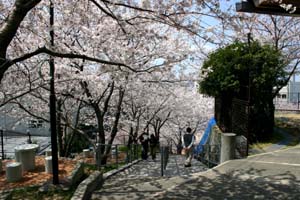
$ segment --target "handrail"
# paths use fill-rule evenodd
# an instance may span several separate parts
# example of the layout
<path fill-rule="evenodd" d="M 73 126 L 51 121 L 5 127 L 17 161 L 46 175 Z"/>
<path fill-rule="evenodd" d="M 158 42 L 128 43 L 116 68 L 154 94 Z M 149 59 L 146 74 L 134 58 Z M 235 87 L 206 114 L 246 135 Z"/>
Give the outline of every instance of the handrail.
<path fill-rule="evenodd" d="M 98 168 L 104 167 L 105 166 L 109 166 L 115 164 L 118 169 L 121 163 L 125 163 L 127 164 L 133 162 L 133 161 L 138 159 L 138 153 L 140 148 L 138 144 L 125 145 L 121 144 L 102 144 L 98 143 L 96 146 L 95 152 L 96 164 Z M 104 147 L 102 146 L 107 147 L 105 146 L 109 146 L 111 147 L 110 152 L 111 157 L 109 158 L 111 162 L 109 164 L 108 162 L 104 164 L 102 163 L 101 162 L 103 154 L 101 154 L 101 147 Z M 123 147 L 123 149 L 121 150 L 119 149 Z"/>
<path fill-rule="evenodd" d="M 200 153 L 196 155 L 195 155 L 198 160 L 204 164 L 206 164 L 209 168 L 218 165 L 220 162 L 220 145 L 213 145 L 205 144 L 207 145 L 202 145 L 203 151 Z"/>
<path fill-rule="evenodd" d="M 168 163 L 169 157 L 169 147 L 167 146 L 162 146 L 160 147 L 161 159 L 161 176 L 164 176 L 164 172 L 166 169 Z"/>

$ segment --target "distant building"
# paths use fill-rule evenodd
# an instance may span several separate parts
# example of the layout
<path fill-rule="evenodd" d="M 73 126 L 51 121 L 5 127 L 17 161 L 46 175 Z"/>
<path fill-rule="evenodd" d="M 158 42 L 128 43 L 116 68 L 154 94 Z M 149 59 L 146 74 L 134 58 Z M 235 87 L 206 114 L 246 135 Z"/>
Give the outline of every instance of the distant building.
<path fill-rule="evenodd" d="M 25 119 L 19 116 L 13 116 L 6 113 L 9 112 L 2 107 L 0 113 L 0 128 L 9 132 L 15 132 L 22 133 L 26 134 L 28 130 L 29 131 L 31 135 L 48 136 L 50 136 L 50 127 L 49 123 L 43 121 L 43 120 L 31 118 L 27 118 Z M 8 109 L 9 105 L 5 107 Z"/>
<path fill-rule="evenodd" d="M 289 103 L 298 103 L 300 100 L 300 82 L 295 80 L 297 79 L 296 78 L 294 74 L 292 80 L 290 80 L 288 84 L 280 90 L 276 98 L 277 101 L 281 101 Z"/>

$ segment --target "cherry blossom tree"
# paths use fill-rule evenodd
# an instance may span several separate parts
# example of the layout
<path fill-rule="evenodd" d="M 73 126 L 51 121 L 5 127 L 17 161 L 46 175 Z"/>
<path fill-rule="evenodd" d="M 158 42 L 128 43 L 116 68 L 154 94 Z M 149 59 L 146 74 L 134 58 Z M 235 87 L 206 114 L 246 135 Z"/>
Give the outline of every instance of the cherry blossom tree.
<path fill-rule="evenodd" d="M 159 136 L 161 128 L 174 116 L 178 107 L 172 107 L 172 98 L 176 99 L 169 86 L 165 83 L 180 79 L 170 72 L 175 68 L 186 65 L 192 54 L 198 52 L 189 39 L 197 38 L 205 43 L 209 38 L 201 23 L 205 23 L 208 17 L 219 17 L 220 11 L 218 1 L 196 1 L 192 0 L 184 1 L 126 1 L 89 0 L 91 1 L 53 0 L 55 11 L 55 27 L 49 28 L 48 17 L 49 1 L 30 1 L 20 0 L 10 1 L 0 1 L 0 80 L 2 89 L 1 100 L 3 106 L 9 102 L 16 106 L 11 114 L 19 114 L 21 108 L 24 112 L 24 116 L 31 116 L 49 122 L 48 110 L 49 72 L 47 64 L 50 55 L 55 57 L 57 98 L 59 126 L 67 127 L 77 134 L 85 135 L 87 139 L 95 144 L 78 126 L 86 122 L 98 125 L 98 141 L 111 145 L 121 122 L 131 132 L 133 127 L 133 136 L 151 125 Z M 60 149 L 68 149 L 73 133 L 66 141 L 67 135 L 66 131 L 59 134 Z M 49 40 L 49 31 L 53 28 L 55 35 L 55 47 L 51 46 Z M 105 123 L 113 122 L 111 132 L 102 130 Z M 130 113 L 130 105 L 136 106 L 137 110 Z M 120 110 L 131 116 L 122 118 Z M 18 80 L 14 82 L 16 74 L 20 74 Z M 122 108 L 124 100 L 126 107 Z M 108 153 L 109 149 L 101 151 Z M 140 98 L 135 99 L 138 94 Z"/>

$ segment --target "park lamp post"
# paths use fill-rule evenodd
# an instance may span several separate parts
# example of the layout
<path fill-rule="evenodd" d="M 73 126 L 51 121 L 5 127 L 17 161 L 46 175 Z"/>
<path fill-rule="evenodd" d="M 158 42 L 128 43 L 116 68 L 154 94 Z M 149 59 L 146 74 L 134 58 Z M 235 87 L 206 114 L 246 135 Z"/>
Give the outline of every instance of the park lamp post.
<path fill-rule="evenodd" d="M 50 58 L 49 62 L 50 70 L 50 119 L 51 139 L 52 159 L 52 164 L 53 170 L 52 175 L 53 173 L 53 183 L 54 185 L 59 184 L 58 169 L 58 153 L 57 142 L 56 121 L 56 106 L 55 87 L 54 76 L 55 72 L 54 59 L 51 55 Z M 49 8 L 50 16 L 50 39 L 51 47 L 54 47 L 54 6 L 52 0 L 50 0 L 50 10 Z"/>

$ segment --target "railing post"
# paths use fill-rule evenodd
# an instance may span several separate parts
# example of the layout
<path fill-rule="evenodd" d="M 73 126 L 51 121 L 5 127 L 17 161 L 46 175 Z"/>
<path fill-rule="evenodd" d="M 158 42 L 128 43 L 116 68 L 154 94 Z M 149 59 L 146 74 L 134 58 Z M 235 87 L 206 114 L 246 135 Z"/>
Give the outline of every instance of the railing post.
<path fill-rule="evenodd" d="M 132 151 L 133 145 L 131 145 L 130 148 L 130 164 L 132 161 Z"/>
<path fill-rule="evenodd" d="M 163 170 L 164 156 L 164 148 L 162 147 L 160 147 L 161 157 L 161 176 L 165 175 L 164 174 L 164 170 L 163 172 L 164 168 Z"/>
<path fill-rule="evenodd" d="M 135 143 L 133 146 L 133 160 L 136 160 L 137 158 L 136 153 L 136 149 L 137 147 Z"/>
<path fill-rule="evenodd" d="M 96 164 L 98 169 L 99 170 L 101 166 L 101 154 L 100 156 L 101 152 L 101 147 L 100 143 L 97 143 L 96 145 L 95 156 L 96 160 Z"/>
<path fill-rule="evenodd" d="M 137 160 L 139 157 L 139 153 L 140 145 L 136 144 L 135 155 Z"/>
<path fill-rule="evenodd" d="M 210 161 L 211 163 L 210 156 L 210 148 L 211 150 L 210 145 L 208 145 L 208 168 L 210 168 Z"/>
<path fill-rule="evenodd" d="M 299 97 L 300 93 L 298 91 L 298 104 L 297 102 L 298 109 L 299 111 Z"/>
<path fill-rule="evenodd" d="M 3 129 L 0 130 L 1 136 L 1 146 L 2 156 L 2 160 L 4 160 L 4 148 L 3 135 Z"/>
<path fill-rule="evenodd" d="M 118 145 L 116 145 L 116 160 L 117 170 L 118 168 Z"/>
<path fill-rule="evenodd" d="M 126 164 L 130 163 L 129 162 L 129 152 L 130 146 L 131 145 L 127 146 L 126 155 Z"/>
<path fill-rule="evenodd" d="M 166 168 L 169 157 L 169 147 L 165 147 L 164 158 L 164 171 Z"/>

